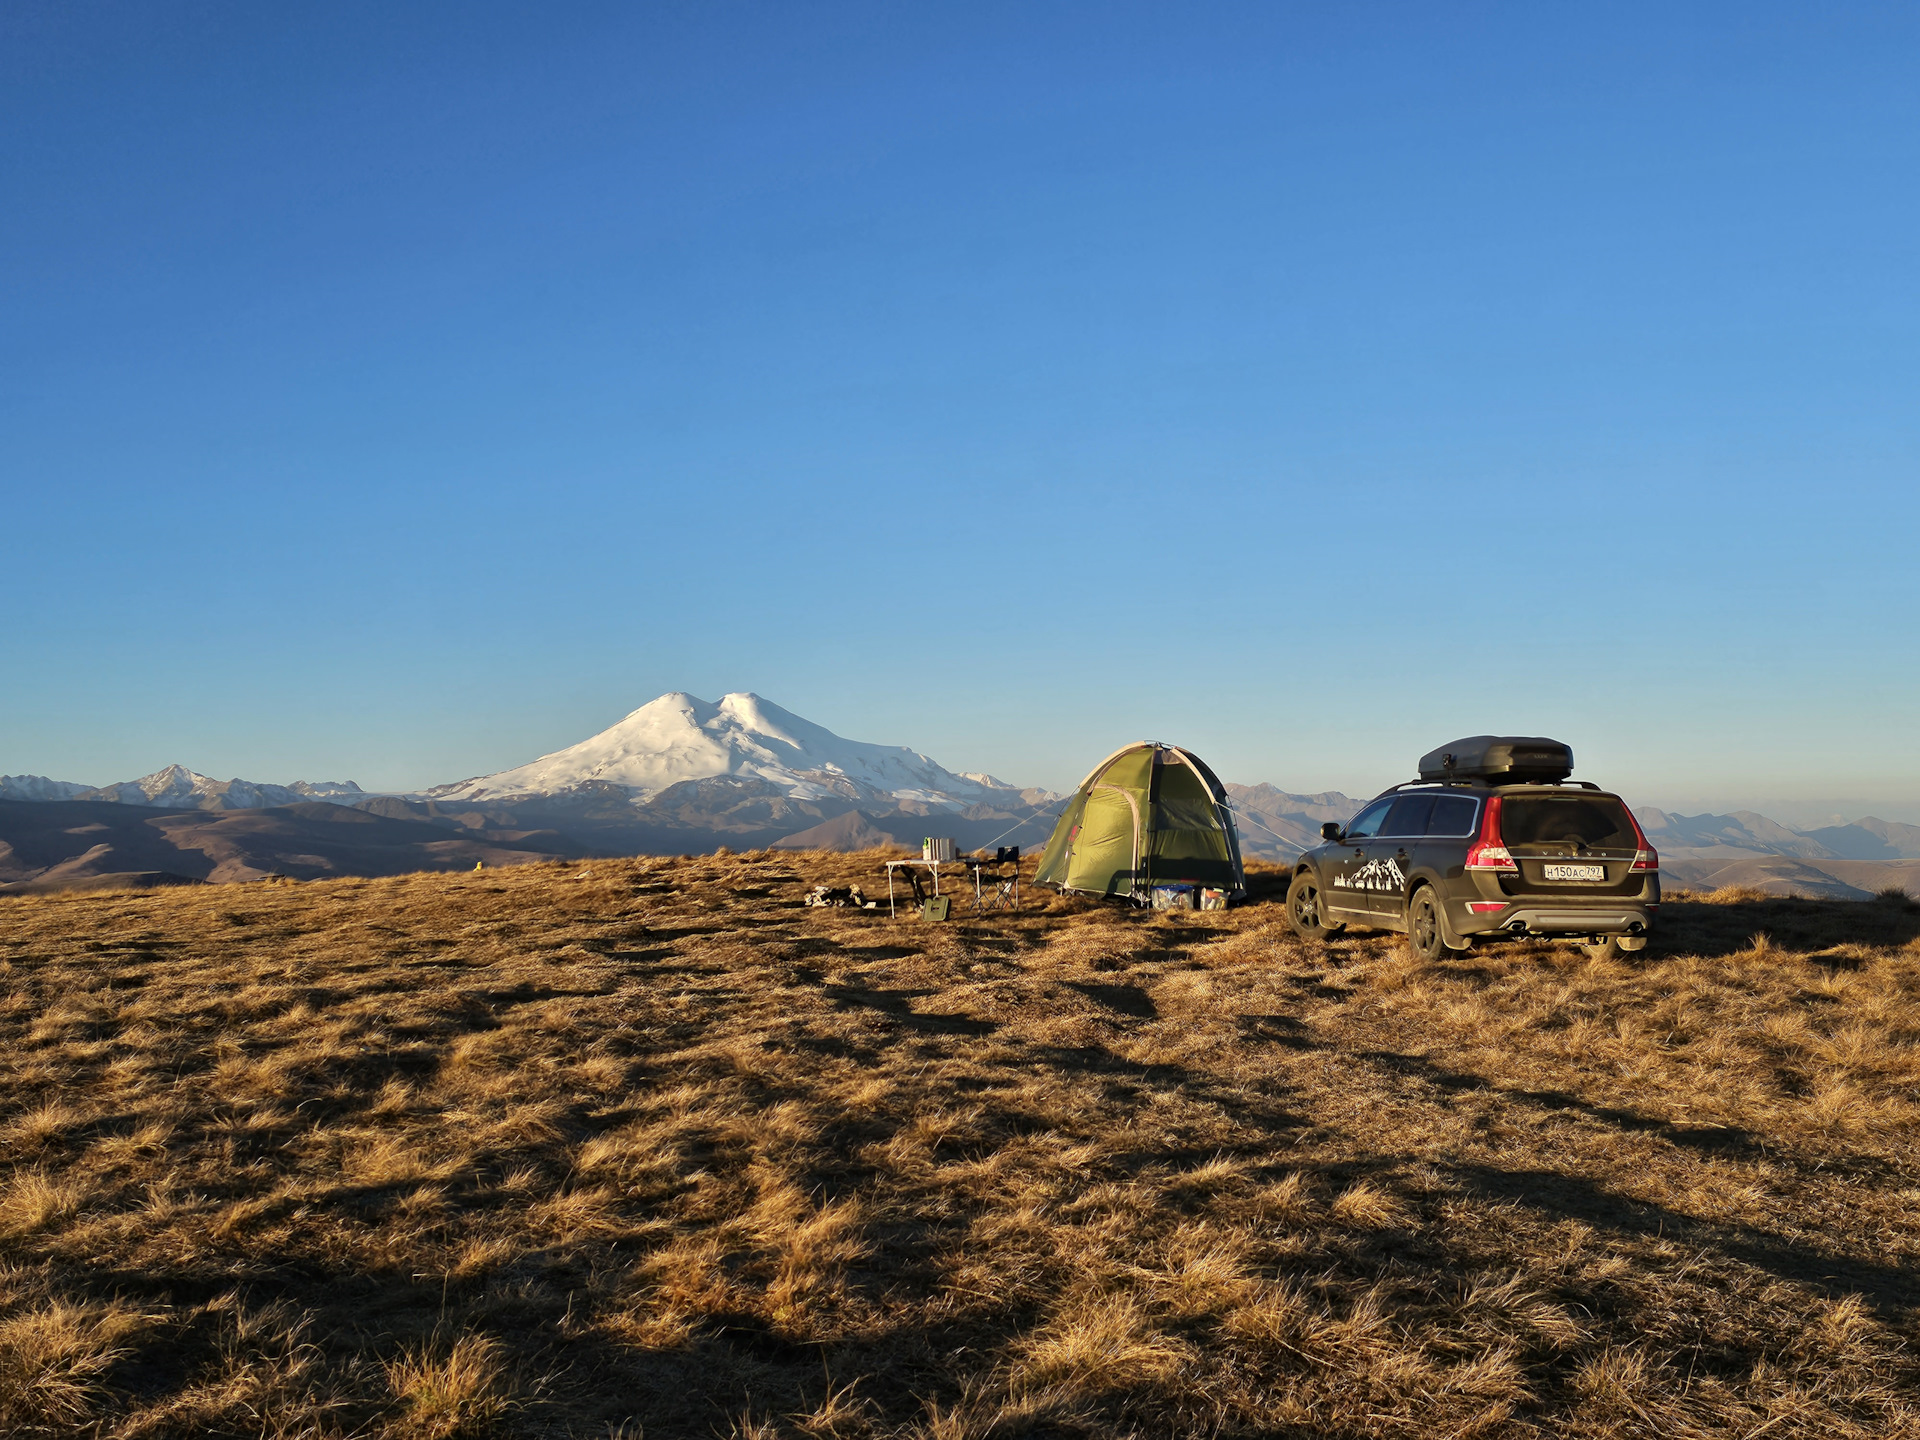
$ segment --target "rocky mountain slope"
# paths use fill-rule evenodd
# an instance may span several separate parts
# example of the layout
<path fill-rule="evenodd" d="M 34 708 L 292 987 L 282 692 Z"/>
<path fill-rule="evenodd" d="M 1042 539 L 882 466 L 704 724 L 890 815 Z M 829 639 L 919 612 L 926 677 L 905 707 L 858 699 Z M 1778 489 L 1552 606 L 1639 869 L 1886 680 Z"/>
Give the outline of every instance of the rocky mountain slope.
<path fill-rule="evenodd" d="M 1244 855 L 1274 859 L 1289 858 L 1320 843 L 1320 826 L 1327 821 L 1340 823 L 1352 818 L 1364 802 L 1341 793 L 1292 794 L 1265 783 L 1251 786 L 1228 782 L 1226 788 L 1235 813 Z"/>

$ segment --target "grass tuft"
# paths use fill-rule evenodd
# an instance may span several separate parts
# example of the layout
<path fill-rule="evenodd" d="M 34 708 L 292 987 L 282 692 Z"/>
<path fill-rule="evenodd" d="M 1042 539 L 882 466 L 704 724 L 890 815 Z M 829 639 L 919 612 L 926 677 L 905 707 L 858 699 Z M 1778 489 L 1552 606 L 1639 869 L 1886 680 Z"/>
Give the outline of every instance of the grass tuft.
<path fill-rule="evenodd" d="M 443 1350 L 427 1345 L 411 1347 L 399 1358 L 386 1363 L 385 1372 L 394 1397 L 401 1405 L 400 1433 L 426 1440 L 468 1440 L 491 1433 L 508 1410 L 510 1383 L 501 1346 L 488 1336 L 471 1334 L 462 1336 Z"/>
<path fill-rule="evenodd" d="M 117 1306 L 84 1306 L 55 1301 L 0 1318 L 0 1431 L 10 1435 L 77 1433 L 94 1417 L 104 1396 L 104 1378 L 112 1366 L 132 1352 L 125 1342 L 142 1327 L 143 1317 Z"/>

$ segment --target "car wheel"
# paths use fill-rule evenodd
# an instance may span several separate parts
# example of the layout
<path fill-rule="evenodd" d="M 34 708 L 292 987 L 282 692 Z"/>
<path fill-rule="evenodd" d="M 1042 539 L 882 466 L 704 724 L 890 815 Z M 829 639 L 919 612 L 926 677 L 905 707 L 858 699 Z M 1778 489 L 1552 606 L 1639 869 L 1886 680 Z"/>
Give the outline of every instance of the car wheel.
<path fill-rule="evenodd" d="M 1438 901 L 1431 887 L 1423 884 L 1409 898 L 1407 914 L 1407 935 L 1414 951 L 1427 961 L 1436 961 L 1444 956 L 1447 950 Z"/>
<path fill-rule="evenodd" d="M 1289 888 L 1286 899 L 1287 916 L 1296 933 L 1306 939 L 1324 939 L 1344 929 L 1344 925 L 1328 924 L 1321 905 L 1321 898 L 1315 878 L 1307 871 L 1295 876 Z"/>
<path fill-rule="evenodd" d="M 1618 960 L 1624 953 L 1617 936 L 1608 936 L 1596 943 L 1584 943 L 1581 947 L 1589 959 L 1602 962 Z"/>

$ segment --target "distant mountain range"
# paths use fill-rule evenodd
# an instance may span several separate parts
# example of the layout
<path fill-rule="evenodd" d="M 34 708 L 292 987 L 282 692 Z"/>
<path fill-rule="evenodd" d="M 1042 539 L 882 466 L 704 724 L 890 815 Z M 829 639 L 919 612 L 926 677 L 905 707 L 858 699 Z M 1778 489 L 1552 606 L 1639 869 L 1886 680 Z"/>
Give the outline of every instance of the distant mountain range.
<path fill-rule="evenodd" d="M 717 704 L 674 692 L 658 698 L 588 740 L 512 769 L 408 794 L 369 794 L 351 781 L 270 785 L 236 779 L 221 782 L 176 765 L 139 780 L 95 788 L 34 776 L 0 776 L 0 889 L 244 879 L 276 873 L 302 878 L 594 855 L 691 852 L 782 844 L 847 848 L 951 835 L 963 847 L 1044 842 L 1062 799 L 1048 790 L 1015 788 L 989 775 L 951 772 L 913 749 L 847 740 L 752 694 L 725 695 Z M 213 812 L 213 818 L 187 819 L 178 812 Z M 351 828 L 361 822 L 385 822 L 385 828 Z"/>
<path fill-rule="evenodd" d="M 140 779 L 97 788 L 30 775 L 0 775 L 0 800 L 38 801 L 61 800 L 102 801 L 169 809 L 228 810 L 263 808 L 319 800 L 350 804 L 368 797 L 355 782 L 296 782 L 288 787 L 236 779 L 221 782 L 175 764 Z"/>
<path fill-rule="evenodd" d="M 950 771 L 911 748 L 847 740 L 751 693 L 729 694 L 713 704 L 676 691 L 658 698 L 585 741 L 514 768 L 409 794 L 370 794 L 352 781 L 265 783 L 213 779 L 176 764 L 136 780 L 94 787 L 29 775 L 0 775 L 0 890 L 343 874 L 379 874 L 594 855 L 698 852 L 724 846 L 853 849 L 951 835 L 963 847 L 1043 844 L 1066 798 L 1048 790 L 1018 788 L 983 773 Z M 1635 808 L 1672 886 L 1747 884 L 1779 893 L 1862 897 L 1889 884 L 1920 892 L 1920 827 L 1868 818 L 1803 832 L 1751 812 L 1687 816 Z M 1321 823 L 1349 819 L 1364 801 L 1336 792 L 1294 794 L 1271 785 L 1227 784 L 1244 850 L 1251 858 L 1286 859 L 1317 843 Z"/>
<path fill-rule="evenodd" d="M 1725 815 L 1680 816 L 1650 808 L 1634 810 L 1650 840 L 1666 855 L 1690 859 L 1736 859 L 1772 855 L 1785 855 L 1817 860 L 1887 860 L 1920 858 L 1920 827 L 1867 817 L 1849 824 L 1796 831 L 1749 810 Z"/>
<path fill-rule="evenodd" d="M 1725 815 L 1680 816 L 1649 807 L 1634 810 L 1650 842 L 1657 847 L 1668 886 L 1707 889 L 1739 884 L 1771 893 L 1863 900 L 1883 888 L 1900 888 L 1920 895 L 1920 827 L 1867 817 L 1849 824 L 1797 831 L 1749 810 Z"/>

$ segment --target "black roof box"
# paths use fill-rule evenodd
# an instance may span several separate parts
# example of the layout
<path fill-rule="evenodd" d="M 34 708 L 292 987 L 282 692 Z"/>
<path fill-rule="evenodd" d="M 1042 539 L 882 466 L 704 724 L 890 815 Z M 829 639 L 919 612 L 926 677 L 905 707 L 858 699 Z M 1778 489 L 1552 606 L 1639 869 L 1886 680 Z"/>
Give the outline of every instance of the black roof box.
<path fill-rule="evenodd" d="M 1419 764 L 1419 777 L 1425 781 L 1476 780 L 1515 783 L 1560 781 L 1568 777 L 1574 765 L 1570 746 L 1544 737 L 1507 737 L 1482 735 L 1457 740 L 1423 756 Z"/>

